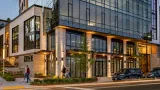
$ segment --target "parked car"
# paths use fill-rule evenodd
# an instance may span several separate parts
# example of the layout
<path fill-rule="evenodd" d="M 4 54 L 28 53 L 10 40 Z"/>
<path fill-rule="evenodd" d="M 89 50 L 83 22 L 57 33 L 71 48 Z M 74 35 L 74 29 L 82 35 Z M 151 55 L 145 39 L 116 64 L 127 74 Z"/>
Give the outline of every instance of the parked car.
<path fill-rule="evenodd" d="M 136 68 L 125 68 L 127 69 L 123 69 L 118 72 L 113 74 L 112 79 L 113 81 L 126 79 L 137 78 L 141 78 L 143 75 L 142 71 L 140 70 L 142 69 Z"/>
<path fill-rule="evenodd" d="M 157 68 L 153 68 L 150 72 L 145 75 L 145 78 L 160 78 L 160 67 L 155 67 Z"/>

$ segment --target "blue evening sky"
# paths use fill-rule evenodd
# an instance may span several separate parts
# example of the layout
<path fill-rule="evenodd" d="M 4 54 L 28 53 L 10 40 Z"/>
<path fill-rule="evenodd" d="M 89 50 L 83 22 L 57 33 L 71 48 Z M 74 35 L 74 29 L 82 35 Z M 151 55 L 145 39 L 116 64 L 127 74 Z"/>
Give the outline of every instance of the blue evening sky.
<path fill-rule="evenodd" d="M 19 14 L 19 10 L 18 3 L 19 5 L 18 1 L 20 0 L 0 0 L 1 1 L 0 6 L 0 19 L 5 19 L 9 18 L 13 19 Z M 35 0 L 30 0 L 30 2 L 29 3 L 34 1 Z M 160 3 L 159 4 L 160 6 Z"/>

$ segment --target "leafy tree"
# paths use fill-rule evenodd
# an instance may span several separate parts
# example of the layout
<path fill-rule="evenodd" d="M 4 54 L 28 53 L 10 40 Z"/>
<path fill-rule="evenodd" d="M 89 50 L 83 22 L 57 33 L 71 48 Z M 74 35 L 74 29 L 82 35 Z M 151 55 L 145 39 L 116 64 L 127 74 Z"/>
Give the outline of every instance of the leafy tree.
<path fill-rule="evenodd" d="M 74 57 L 76 67 L 79 67 L 79 71 L 83 73 L 84 75 L 88 69 L 92 67 L 89 67 L 88 68 L 88 64 L 91 64 L 89 66 L 91 66 L 94 62 L 94 60 L 92 56 L 93 56 L 93 51 L 89 50 L 88 43 L 88 41 L 85 35 L 85 33 L 82 38 L 82 42 L 80 44 L 80 50 L 79 48 L 78 52 L 74 52 L 72 55 L 73 59 Z"/>

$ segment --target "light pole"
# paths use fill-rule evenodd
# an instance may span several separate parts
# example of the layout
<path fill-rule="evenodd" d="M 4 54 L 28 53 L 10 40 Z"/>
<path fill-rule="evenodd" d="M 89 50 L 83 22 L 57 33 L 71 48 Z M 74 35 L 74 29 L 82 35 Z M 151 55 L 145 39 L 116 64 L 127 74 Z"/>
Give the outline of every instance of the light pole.
<path fill-rule="evenodd" d="M 6 57 L 5 52 L 6 47 L 5 46 L 9 47 L 8 46 L 8 44 L 6 43 L 4 43 L 3 52 L 3 75 L 4 77 L 5 67 L 5 55 Z"/>

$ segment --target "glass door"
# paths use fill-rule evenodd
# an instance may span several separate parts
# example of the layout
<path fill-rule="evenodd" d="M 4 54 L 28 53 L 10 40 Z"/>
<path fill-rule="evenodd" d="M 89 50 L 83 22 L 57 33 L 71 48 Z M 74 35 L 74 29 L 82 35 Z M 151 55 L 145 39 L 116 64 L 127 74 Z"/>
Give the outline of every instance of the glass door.
<path fill-rule="evenodd" d="M 115 73 L 121 70 L 122 68 L 123 70 L 123 58 L 115 57 L 113 59 L 112 57 L 111 64 L 111 69 L 112 73 Z"/>
<path fill-rule="evenodd" d="M 102 77 L 107 75 L 107 67 L 106 58 L 97 58 L 94 65 L 94 72 L 96 77 Z"/>

